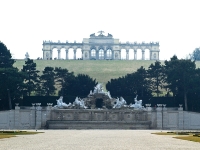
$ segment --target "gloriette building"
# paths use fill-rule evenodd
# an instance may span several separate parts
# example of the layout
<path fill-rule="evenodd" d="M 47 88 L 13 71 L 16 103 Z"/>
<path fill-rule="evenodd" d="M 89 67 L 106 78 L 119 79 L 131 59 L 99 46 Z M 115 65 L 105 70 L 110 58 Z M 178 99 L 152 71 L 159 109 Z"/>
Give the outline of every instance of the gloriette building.
<path fill-rule="evenodd" d="M 73 49 L 74 54 L 74 58 L 72 59 L 77 59 L 76 56 L 77 49 L 81 49 L 82 57 L 83 60 L 89 60 L 93 59 L 100 60 L 104 60 L 108 59 L 117 60 L 123 59 L 121 57 L 121 50 L 124 49 L 126 50 L 126 60 L 129 60 L 129 51 L 132 49 L 134 52 L 134 60 L 140 59 L 145 60 L 145 51 L 149 51 L 149 59 L 152 60 L 159 60 L 159 53 L 160 51 L 158 42 L 154 42 L 146 43 L 145 42 L 139 43 L 136 42 L 132 43 L 127 42 L 125 43 L 121 43 L 118 39 L 112 38 L 114 37 L 110 34 L 104 35 L 104 31 L 98 31 L 99 35 L 95 35 L 95 33 L 91 34 L 89 38 L 83 38 L 83 39 L 82 43 L 73 42 L 73 43 L 66 42 L 64 43 L 61 42 L 43 41 L 43 59 L 52 59 L 55 57 L 57 57 L 57 59 L 61 59 L 61 49 L 65 49 L 66 54 L 65 59 L 69 59 L 68 53 L 69 49 Z M 137 58 L 137 54 L 138 50 L 142 52 L 142 58 Z M 54 56 L 53 55 L 53 49 L 57 49 L 57 56 Z"/>

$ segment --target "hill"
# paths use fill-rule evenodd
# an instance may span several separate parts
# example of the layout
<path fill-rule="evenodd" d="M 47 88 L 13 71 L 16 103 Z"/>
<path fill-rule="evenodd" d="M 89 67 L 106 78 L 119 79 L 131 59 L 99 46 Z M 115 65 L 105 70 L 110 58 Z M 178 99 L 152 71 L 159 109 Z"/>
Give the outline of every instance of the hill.
<path fill-rule="evenodd" d="M 67 68 L 70 72 L 74 72 L 76 74 L 87 74 L 94 79 L 96 79 L 99 83 L 103 83 L 105 85 L 110 79 L 117 78 L 121 77 L 129 73 L 131 73 L 135 71 L 142 66 L 146 68 L 147 69 L 151 63 L 152 63 L 156 62 L 152 60 L 103 60 L 35 60 L 33 61 L 37 64 L 37 68 L 41 73 L 46 66 L 56 67 Z M 16 63 L 13 65 L 19 69 L 22 69 L 23 65 L 25 65 L 25 60 L 16 60 Z M 196 64 L 199 69 L 200 66 L 200 62 L 198 61 L 197 60 Z M 161 61 L 162 63 L 165 61 Z"/>

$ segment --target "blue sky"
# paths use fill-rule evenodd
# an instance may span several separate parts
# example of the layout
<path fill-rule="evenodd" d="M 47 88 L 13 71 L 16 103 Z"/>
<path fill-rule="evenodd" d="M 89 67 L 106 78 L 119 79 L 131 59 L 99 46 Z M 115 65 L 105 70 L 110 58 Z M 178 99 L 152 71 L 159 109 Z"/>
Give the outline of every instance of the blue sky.
<path fill-rule="evenodd" d="M 25 57 L 25 53 L 29 52 L 30 58 L 34 59 L 38 57 L 42 57 L 42 44 L 43 40 L 61 41 L 65 42 L 67 40 L 70 42 L 76 41 L 81 43 L 83 38 L 88 38 L 90 34 L 102 30 L 113 35 L 114 38 L 119 38 L 121 42 L 135 42 L 133 41 L 142 42 L 142 41 L 149 42 L 153 41 L 160 43 L 160 59 L 163 60 L 168 59 L 175 54 L 180 58 L 184 58 L 196 48 L 200 46 L 200 31 L 199 8 L 200 1 L 196 0 L 146 0 L 72 0 L 44 0 L 38 1 L 28 0 L 1 0 L 0 19 L 1 17 L 0 30 L 0 39 L 10 50 L 14 58 L 21 59 Z"/>

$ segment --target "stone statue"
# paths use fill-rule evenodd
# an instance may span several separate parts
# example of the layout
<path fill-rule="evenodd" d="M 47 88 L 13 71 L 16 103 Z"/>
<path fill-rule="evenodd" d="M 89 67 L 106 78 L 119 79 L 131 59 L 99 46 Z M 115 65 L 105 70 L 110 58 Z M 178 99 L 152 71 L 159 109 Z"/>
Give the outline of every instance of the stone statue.
<path fill-rule="evenodd" d="M 55 101 L 57 101 L 57 105 L 53 106 L 56 108 L 67 108 L 73 105 L 71 103 L 67 104 L 63 102 L 63 96 L 59 96 L 61 97 L 57 100 Z"/>
<path fill-rule="evenodd" d="M 81 108 L 86 109 L 87 107 L 86 108 L 85 103 L 83 99 L 76 97 L 74 103 L 73 101 L 73 106 L 76 108 Z"/>
<path fill-rule="evenodd" d="M 109 90 L 107 93 L 107 94 L 110 99 L 112 99 L 110 92 Z"/>
<path fill-rule="evenodd" d="M 95 33 L 91 34 L 90 33 L 90 37 L 95 37 Z"/>
<path fill-rule="evenodd" d="M 110 34 L 108 33 L 107 37 L 113 37 L 112 34 Z"/>
<path fill-rule="evenodd" d="M 144 108 L 142 105 L 142 100 L 137 100 L 137 96 L 139 95 L 136 95 L 135 99 L 134 97 L 135 104 L 130 105 L 130 107 L 140 109 Z"/>
<path fill-rule="evenodd" d="M 97 87 L 94 87 L 94 93 L 104 93 L 103 88 L 101 83 L 99 83 L 95 86 Z"/>
<path fill-rule="evenodd" d="M 126 103 L 127 104 L 123 97 L 120 97 L 120 100 L 117 96 L 116 103 L 113 107 L 114 108 L 119 108 L 126 107 Z"/>
<path fill-rule="evenodd" d="M 26 51 L 25 58 L 26 59 L 30 58 L 29 57 L 28 51 L 27 53 Z"/>
<path fill-rule="evenodd" d="M 102 31 L 97 32 L 100 34 L 97 36 L 105 36 L 103 35 L 104 31 L 100 30 Z"/>

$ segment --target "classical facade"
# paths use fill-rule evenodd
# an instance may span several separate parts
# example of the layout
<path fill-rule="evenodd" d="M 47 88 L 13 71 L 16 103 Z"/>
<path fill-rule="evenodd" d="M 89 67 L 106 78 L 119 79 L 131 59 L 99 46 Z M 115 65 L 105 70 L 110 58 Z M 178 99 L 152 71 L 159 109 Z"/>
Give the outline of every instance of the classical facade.
<path fill-rule="evenodd" d="M 58 58 L 56 59 L 61 59 L 61 49 L 65 49 L 66 54 L 65 59 L 69 59 L 69 49 L 73 49 L 74 54 L 74 58 L 72 59 L 77 59 L 76 56 L 77 49 L 81 49 L 82 57 L 83 60 L 91 60 L 89 59 L 104 60 L 108 59 L 111 60 L 118 60 L 122 59 L 121 54 L 122 49 L 125 49 L 126 53 L 126 60 L 129 60 L 129 51 L 132 49 L 134 52 L 134 60 L 140 59 L 145 60 L 145 51 L 149 50 L 149 59 L 152 60 L 159 60 L 159 53 L 160 51 L 158 42 L 154 43 L 155 42 L 145 43 L 146 42 L 138 43 L 137 42 L 131 43 L 127 42 L 125 43 L 121 43 L 118 39 L 112 38 L 114 37 L 110 34 L 105 35 L 103 34 L 104 32 L 102 31 L 98 31 L 99 35 L 95 35 L 95 33 L 91 34 L 89 38 L 83 38 L 83 39 L 82 43 L 77 43 L 75 42 L 71 43 L 67 42 L 63 43 L 61 42 L 43 41 L 43 59 L 52 59 L 56 57 Z M 142 53 L 142 58 L 137 58 L 137 52 L 140 50 Z M 57 56 L 53 56 L 53 49 L 57 49 Z"/>

